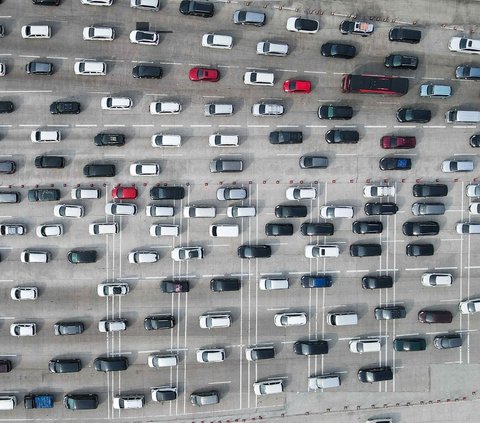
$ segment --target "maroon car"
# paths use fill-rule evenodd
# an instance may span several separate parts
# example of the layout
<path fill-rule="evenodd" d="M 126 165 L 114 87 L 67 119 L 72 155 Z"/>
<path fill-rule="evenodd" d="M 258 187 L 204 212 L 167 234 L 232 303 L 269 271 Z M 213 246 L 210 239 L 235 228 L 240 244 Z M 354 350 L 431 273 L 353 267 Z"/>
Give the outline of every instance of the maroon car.
<path fill-rule="evenodd" d="M 422 323 L 451 323 L 453 317 L 451 312 L 446 310 L 421 310 L 418 314 L 418 321 Z"/>
<path fill-rule="evenodd" d="M 413 136 L 396 136 L 392 135 L 390 136 L 383 136 L 381 139 L 381 147 L 385 149 L 405 149 L 414 148 L 416 145 L 416 138 Z"/>

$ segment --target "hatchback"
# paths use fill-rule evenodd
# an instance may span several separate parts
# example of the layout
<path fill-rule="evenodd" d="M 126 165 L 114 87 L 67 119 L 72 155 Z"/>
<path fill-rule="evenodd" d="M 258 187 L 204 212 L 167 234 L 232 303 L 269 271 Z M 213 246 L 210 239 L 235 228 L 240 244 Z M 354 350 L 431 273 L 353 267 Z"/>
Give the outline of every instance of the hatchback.
<path fill-rule="evenodd" d="M 317 192 L 316 188 L 312 187 L 295 186 L 297 187 L 293 187 L 287 188 L 286 193 L 286 198 L 289 200 L 304 200 L 302 199 L 310 200 L 315 199 L 317 196 Z"/>
<path fill-rule="evenodd" d="M 377 234 L 382 233 L 383 229 L 383 225 L 382 222 L 378 221 L 355 221 L 352 225 L 352 232 L 356 234 Z"/>
<path fill-rule="evenodd" d="M 219 80 L 220 78 L 220 73 L 217 69 L 196 67 L 189 70 L 189 79 L 192 81 L 206 81 L 215 82 Z"/>
<path fill-rule="evenodd" d="M 260 396 L 280 393 L 284 391 L 284 381 L 281 379 L 271 379 L 261 382 L 257 382 L 253 384 L 253 390 L 256 396 Z"/>
<path fill-rule="evenodd" d="M 426 256 L 430 256 L 434 255 L 434 248 L 433 244 L 429 244 L 421 243 L 423 244 L 413 243 L 409 243 L 406 247 L 406 255 L 408 256 L 415 257 Z"/>
<path fill-rule="evenodd" d="M 216 195 L 218 200 L 242 200 L 247 198 L 248 192 L 246 188 L 240 188 L 242 187 L 237 188 L 231 187 L 224 187 L 226 188 L 221 188 L 217 189 L 217 191 Z"/>
<path fill-rule="evenodd" d="M 168 386 L 163 386 L 165 387 L 155 387 L 151 388 L 151 397 L 154 402 L 159 402 L 163 403 L 166 401 L 172 401 L 177 399 L 177 388 Z"/>
<path fill-rule="evenodd" d="M 84 326 L 83 322 L 57 322 L 54 326 L 54 334 L 57 335 L 73 335 L 82 334 L 84 330 Z"/>
<path fill-rule="evenodd" d="M 115 32 L 114 28 L 110 27 L 97 26 L 91 25 L 91 26 L 83 28 L 83 39 L 92 41 L 96 40 L 101 41 L 113 41 L 115 37 Z"/>
<path fill-rule="evenodd" d="M 105 206 L 105 214 L 115 216 L 134 216 L 137 212 L 137 205 L 132 203 L 107 203 Z"/>
<path fill-rule="evenodd" d="M 176 280 L 164 280 L 161 284 L 161 288 L 162 292 L 167 293 L 178 293 L 189 292 L 189 283 L 188 281 Z"/>
<path fill-rule="evenodd" d="M 302 80 L 286 80 L 283 85 L 283 88 L 284 92 L 289 93 L 310 93 L 311 91 L 311 83 L 310 81 Z"/>
<path fill-rule="evenodd" d="M 129 35 L 130 42 L 136 44 L 151 45 L 155 46 L 159 44 L 160 38 L 158 33 L 153 31 L 145 31 L 135 30 L 130 32 L 130 37 Z"/>
<path fill-rule="evenodd" d="M 459 309 L 462 314 L 471 314 L 475 313 L 480 312 L 480 298 L 472 298 L 474 299 L 464 300 L 459 303 Z"/>
<path fill-rule="evenodd" d="M 120 356 L 107 357 L 103 357 L 98 357 L 94 360 L 93 364 L 96 371 L 106 372 L 119 371 L 125 371 L 128 367 L 128 358 Z"/>
<path fill-rule="evenodd" d="M 175 326 L 175 319 L 173 315 L 153 315 L 145 318 L 144 321 L 144 328 L 147 330 L 155 330 L 170 329 Z"/>
<path fill-rule="evenodd" d="M 117 199 L 135 199 L 137 196 L 137 189 L 134 187 L 127 187 L 117 186 L 112 189 L 112 198 Z"/>
<path fill-rule="evenodd" d="M 88 263 L 95 263 L 97 260 L 97 254 L 96 250 L 72 250 L 68 252 L 67 257 L 68 261 L 73 264 Z"/>
<path fill-rule="evenodd" d="M 53 359 L 49 361 L 48 366 L 49 371 L 53 373 L 71 373 L 78 372 L 82 369 L 82 365 L 80 359 Z"/>
<path fill-rule="evenodd" d="M 421 282 L 423 286 L 430 287 L 447 287 L 452 285 L 453 280 L 453 276 L 448 273 L 424 273 L 421 278 Z"/>
<path fill-rule="evenodd" d="M 306 156 L 302 156 L 299 160 L 299 164 L 300 168 L 305 169 L 320 169 L 327 168 L 328 166 L 328 158 L 324 156 L 310 155 L 304 155 Z"/>
<path fill-rule="evenodd" d="M 418 321 L 422 323 L 426 323 L 430 324 L 435 323 L 451 323 L 453 319 L 452 313 L 447 310 L 421 310 L 418 314 Z"/>
<path fill-rule="evenodd" d="M 197 406 L 213 405 L 219 403 L 220 399 L 219 395 L 217 391 L 198 391 L 190 394 L 190 401 L 192 405 Z"/>
<path fill-rule="evenodd" d="M 53 74 L 53 64 L 49 62 L 45 62 L 33 61 L 31 62 L 30 62 L 25 66 L 25 70 L 27 74 L 36 75 L 49 75 Z"/>
<path fill-rule="evenodd" d="M 399 122 L 407 122 L 426 123 L 431 120 L 431 111 L 429 110 L 421 109 L 405 108 L 401 108 L 397 110 L 396 117 Z"/>
<path fill-rule="evenodd" d="M 53 215 L 57 217 L 78 218 L 80 218 L 84 216 L 84 206 L 80 205 L 70 204 L 59 204 L 54 207 Z"/>
<path fill-rule="evenodd" d="M 202 363 L 209 363 L 224 362 L 226 354 L 224 348 L 216 348 L 214 349 L 198 349 L 196 352 L 196 356 L 197 362 Z"/>
<path fill-rule="evenodd" d="M 374 316 L 376 320 L 383 320 L 400 319 L 406 317 L 406 309 L 402 306 L 385 306 L 381 307 L 376 307 L 374 311 Z"/>

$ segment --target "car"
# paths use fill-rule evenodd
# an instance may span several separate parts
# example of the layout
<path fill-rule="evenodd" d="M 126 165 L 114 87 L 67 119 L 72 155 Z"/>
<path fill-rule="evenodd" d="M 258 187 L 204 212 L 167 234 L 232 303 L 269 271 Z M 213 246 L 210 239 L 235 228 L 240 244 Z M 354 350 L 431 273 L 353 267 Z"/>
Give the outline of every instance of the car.
<path fill-rule="evenodd" d="M 100 26 L 91 25 L 91 26 L 83 28 L 83 39 L 93 41 L 97 40 L 100 41 L 113 41 L 115 37 L 115 32 L 114 28 L 110 27 Z"/>
<path fill-rule="evenodd" d="M 185 188 L 181 186 L 165 186 L 163 187 L 154 187 L 150 189 L 150 198 L 153 200 L 182 200 L 185 196 Z"/>
<path fill-rule="evenodd" d="M 406 255 L 409 256 L 413 257 L 426 256 L 432 256 L 434 253 L 434 248 L 433 244 L 429 244 L 421 243 L 423 244 L 413 243 L 409 243 L 406 247 Z"/>
<path fill-rule="evenodd" d="M 379 168 L 382 170 L 407 170 L 411 169 L 412 163 L 410 158 L 398 157 L 383 157 L 379 162 Z"/>
<path fill-rule="evenodd" d="M 470 137 L 469 142 L 470 146 L 476 148 L 480 147 L 480 134 L 475 134 Z"/>
<path fill-rule="evenodd" d="M 457 348 L 462 346 L 462 338 L 460 334 L 448 334 L 446 335 L 439 335 L 434 337 L 433 343 L 434 347 L 438 349 L 442 349 Z"/>
<path fill-rule="evenodd" d="M 55 237 L 63 235 L 63 225 L 61 224 L 43 224 L 45 225 L 41 225 L 37 226 L 36 231 L 36 235 L 41 238 L 51 237 Z"/>
<path fill-rule="evenodd" d="M 267 40 L 263 41 L 257 43 L 256 49 L 256 53 L 260 55 L 275 56 L 279 57 L 280 56 L 287 56 L 289 51 L 289 47 L 287 43 L 271 42 Z"/>
<path fill-rule="evenodd" d="M 209 33 L 202 36 L 202 46 L 204 47 L 222 49 L 231 49 L 233 46 L 233 39 L 231 36 L 219 34 Z"/>
<path fill-rule="evenodd" d="M 119 318 L 121 319 L 112 319 L 100 320 L 98 324 L 98 328 L 100 332 L 104 333 L 109 332 L 113 332 L 122 331 L 126 330 L 127 326 L 127 319 L 123 319 Z"/>
<path fill-rule="evenodd" d="M 281 379 L 267 379 L 269 380 L 258 382 L 253 383 L 253 390 L 256 396 L 261 396 L 281 393 L 284 391 L 284 381 Z"/>
<path fill-rule="evenodd" d="M 421 278 L 421 282 L 423 286 L 430 287 L 447 287 L 452 285 L 453 281 L 453 276 L 448 273 L 424 273 Z"/>
<path fill-rule="evenodd" d="M 199 316 L 199 324 L 200 328 L 205 329 L 225 328 L 230 327 L 232 322 L 232 318 L 230 314 L 206 314 Z"/>
<path fill-rule="evenodd" d="M 37 188 L 28 190 L 28 199 L 30 202 L 47 201 L 58 201 L 61 197 L 59 189 L 49 188 Z"/>
<path fill-rule="evenodd" d="M 154 402 L 159 402 L 172 401 L 177 399 L 177 390 L 175 387 L 165 386 L 163 387 L 155 387 L 151 388 L 151 397 Z"/>
<path fill-rule="evenodd" d="M 389 288 L 393 287 L 393 278 L 390 276 L 385 275 L 383 276 L 366 276 L 362 277 L 362 288 L 365 289 L 378 289 Z"/>
<path fill-rule="evenodd" d="M 135 251 L 131 251 L 128 256 L 128 259 L 129 263 L 135 264 L 148 263 L 155 263 L 159 260 L 160 256 L 159 253 L 153 250 L 139 250 Z"/>
<path fill-rule="evenodd" d="M 54 71 L 53 63 L 47 62 L 33 61 L 28 63 L 25 67 L 25 72 L 30 75 L 52 75 Z"/>
<path fill-rule="evenodd" d="M 132 203 L 107 203 L 105 206 L 105 214 L 115 216 L 131 216 L 136 215 L 137 211 L 137 205 Z"/>
<path fill-rule="evenodd" d="M 229 116 L 233 115 L 234 111 L 234 106 L 233 104 L 225 103 L 209 103 L 204 105 L 204 115 L 209 117 L 212 116 Z"/>
<path fill-rule="evenodd" d="M 422 323 L 432 324 L 433 323 L 451 323 L 453 319 L 452 313 L 447 310 L 420 310 L 417 317 L 419 322 Z"/>
<path fill-rule="evenodd" d="M 111 164 L 101 163 L 103 164 L 92 164 L 84 165 L 83 171 L 83 175 L 87 177 L 114 177 L 116 172 L 115 165 Z"/>
<path fill-rule="evenodd" d="M 400 319 L 406 317 L 406 309 L 402 306 L 385 306 L 381 307 L 376 307 L 374 311 L 374 316 L 376 320 L 383 320 Z"/>
<path fill-rule="evenodd" d="M 448 186 L 444 184 L 415 184 L 412 188 L 412 192 L 414 197 L 442 197 L 448 195 Z M 480 190 L 479 193 L 480 195 Z"/>
<path fill-rule="evenodd" d="M 459 309 L 462 314 L 471 314 L 475 313 L 480 312 L 480 298 L 472 298 L 474 299 L 464 300 L 459 303 Z"/>
<path fill-rule="evenodd" d="M 328 159 L 326 156 L 310 155 L 304 155 L 306 156 L 302 156 L 299 160 L 299 165 L 301 169 L 323 169 L 328 167 Z"/>
<path fill-rule="evenodd" d="M 353 108 L 349 106 L 341 106 L 327 105 L 323 105 L 318 108 L 318 116 L 320 119 L 339 120 L 350 120 L 353 116 Z"/>
<path fill-rule="evenodd" d="M 369 198 L 382 197 L 395 196 L 396 191 L 395 186 L 381 185 L 365 185 L 363 188 L 363 193 L 364 197 Z"/>
<path fill-rule="evenodd" d="M 360 35 L 364 37 L 371 35 L 374 31 L 374 25 L 368 22 L 343 20 L 340 24 L 339 27 L 340 32 L 344 35 L 349 34 L 355 34 Z"/>
<path fill-rule="evenodd" d="M 382 233 L 383 229 L 383 225 L 382 222 L 378 221 L 355 221 L 352 225 L 352 232 L 356 234 L 377 234 Z"/>
<path fill-rule="evenodd" d="M 0 100 L 0 112 L 1 114 L 6 113 L 11 113 L 14 111 L 15 107 L 13 103 L 13 102 L 10 101 Z"/>
<path fill-rule="evenodd" d="M 43 143 L 58 142 L 62 139 L 61 132 L 59 131 L 39 130 L 35 130 L 37 131 L 32 131 L 31 134 L 30 138 L 32 142 L 37 143 Z M 43 156 L 46 157 L 53 157 L 51 156 Z"/>
<path fill-rule="evenodd" d="M 6 224 L 0 224 L 0 236 L 19 235 L 23 235 L 27 232 L 26 227 L 26 226 L 22 224 L 8 223 Z"/>
<path fill-rule="evenodd" d="M 142 394 L 133 394 L 129 395 L 118 395 L 113 397 L 112 405 L 114 410 L 115 409 L 119 410 L 124 409 L 140 409 L 144 407 L 145 403 L 145 396 Z"/>
<path fill-rule="evenodd" d="M 16 162 L 12 160 L 0 160 L 0 174 L 11 174 L 15 173 L 16 169 Z"/>
<path fill-rule="evenodd" d="M 340 251 L 338 245 L 312 245 L 305 245 L 305 257 L 308 258 L 331 257 L 338 257 Z"/>
<path fill-rule="evenodd" d="M 27 39 L 31 38 L 34 39 L 46 38 L 47 39 L 51 37 L 51 27 L 47 25 L 26 25 L 21 27 L 21 32 L 22 38 Z M 1 25 L 0 32 L 0 37 L 4 37 L 5 31 L 3 25 Z"/>
<path fill-rule="evenodd" d="M 54 326 L 54 334 L 59 336 L 64 335 L 73 335 L 82 334 L 84 330 L 84 326 L 83 322 L 57 322 Z"/>
<path fill-rule="evenodd" d="M 35 323 L 27 322 L 23 323 L 14 323 L 10 325 L 10 332 L 11 336 L 19 337 L 28 336 L 35 336 L 37 331 L 37 328 Z"/>
<path fill-rule="evenodd" d="M 268 245 L 242 245 L 238 248 L 237 253 L 240 258 L 248 259 L 257 258 L 267 258 L 271 256 L 271 247 Z"/>
<path fill-rule="evenodd" d="M 265 226 L 265 234 L 268 236 L 289 236 L 293 235 L 293 225 L 288 223 L 267 223 Z"/>
<path fill-rule="evenodd" d="M 275 207 L 275 216 L 278 218 L 283 218 L 302 217 L 306 217 L 308 213 L 307 207 L 302 205 L 279 205 Z"/>
<path fill-rule="evenodd" d="M 48 251 L 40 250 L 36 250 L 26 249 L 21 252 L 20 259 L 22 263 L 47 263 L 52 260 L 51 259 L 51 253 Z"/>
<path fill-rule="evenodd" d="M 415 148 L 416 144 L 416 136 L 399 136 L 391 135 L 389 136 L 384 136 L 381 138 L 380 145 L 383 149 L 406 149 Z"/>
<path fill-rule="evenodd" d="M 158 163 L 141 163 L 137 162 L 130 165 L 130 169 L 129 167 L 131 177 L 132 176 L 158 176 L 160 173 L 160 167 Z"/>
<path fill-rule="evenodd" d="M 311 91 L 311 83 L 310 81 L 302 80 L 297 80 L 294 79 L 290 80 L 286 80 L 283 85 L 283 88 L 284 92 L 289 93 L 310 93 Z"/>
<path fill-rule="evenodd" d="M 410 69 L 414 70 L 417 69 L 418 63 L 418 57 L 416 56 L 404 55 L 396 54 L 392 54 L 384 58 L 384 66 L 388 68 L 399 69 Z"/>
<path fill-rule="evenodd" d="M 149 331 L 150 330 L 155 330 L 170 329 L 175 326 L 175 319 L 173 315 L 152 315 L 144 318 L 144 328 Z"/>
<path fill-rule="evenodd" d="M 426 349 L 426 340 L 423 338 L 395 338 L 393 342 L 393 349 L 398 352 L 405 352 L 422 351 Z"/>
<path fill-rule="evenodd" d="M 357 376 L 359 381 L 363 383 L 369 383 L 385 381 L 393 379 L 393 373 L 391 368 L 387 366 L 383 367 L 371 368 L 364 368 L 359 370 Z"/>
<path fill-rule="evenodd" d="M 112 198 L 115 199 L 135 199 L 137 196 L 137 190 L 134 186 L 128 187 L 117 186 L 112 189 Z"/>
<path fill-rule="evenodd" d="M 360 137 L 358 131 L 354 130 L 349 130 L 333 129 L 325 132 L 325 139 L 327 143 L 332 144 L 354 144 L 358 143 Z"/>
<path fill-rule="evenodd" d="M 452 89 L 450 85 L 443 85 L 431 83 L 426 84 L 421 84 L 419 92 L 420 97 L 441 98 L 449 98 L 452 94 Z"/>
<path fill-rule="evenodd" d="M 474 197 L 479 197 L 480 195 L 480 184 L 468 184 L 466 187 L 466 193 L 467 197 L 471 198 Z"/>
<path fill-rule="evenodd" d="M 393 27 L 389 32 L 389 40 L 392 41 L 402 42 L 406 43 L 415 44 L 419 43 L 421 39 L 421 31 L 416 29 L 411 28 L 399 27 Z"/>
<path fill-rule="evenodd" d="M 158 32 L 153 31 L 147 31 L 135 30 L 130 32 L 129 38 L 131 43 L 137 44 L 158 46 L 160 39 Z"/>
<path fill-rule="evenodd" d="M 221 188 L 217 189 L 217 191 L 216 195 L 217 199 L 222 201 L 227 200 L 242 200 L 247 198 L 248 192 L 246 188 L 238 187 L 240 188 L 232 187 L 224 187 L 226 188 Z"/>
<path fill-rule="evenodd" d="M 163 75 L 162 67 L 148 64 L 140 64 L 132 67 L 132 74 L 133 78 L 144 79 L 160 79 Z"/>
<path fill-rule="evenodd" d="M 194 259 L 204 259 L 204 254 L 203 247 L 176 247 L 171 252 L 171 258 L 175 261 L 186 261 Z"/>
<path fill-rule="evenodd" d="M 328 275 L 303 275 L 301 278 L 301 287 L 311 289 L 320 288 L 327 288 L 332 286 L 332 277 Z"/>
<path fill-rule="evenodd" d="M 190 395 L 190 401 L 193 406 L 198 406 L 213 405 L 219 403 L 220 399 L 218 391 L 213 390 L 211 391 L 196 391 Z"/>
<path fill-rule="evenodd" d="M 233 20 L 234 24 L 247 25 L 251 25 L 259 27 L 263 26 L 265 24 L 266 16 L 265 14 L 261 12 L 236 10 L 233 15 Z"/>
<path fill-rule="evenodd" d="M 164 280 L 161 284 L 161 288 L 162 292 L 167 293 L 176 293 L 189 292 L 189 283 L 188 281 L 178 280 Z"/>
<path fill-rule="evenodd" d="M 39 156 L 35 157 L 34 163 L 36 168 L 59 169 L 64 168 L 66 162 L 64 157 L 60 156 L 42 155 L 43 156 Z"/>
<path fill-rule="evenodd" d="M 406 221 L 402 226 L 402 233 L 406 236 L 415 236 L 436 235 L 439 233 L 439 224 L 434 221 Z"/>
<path fill-rule="evenodd" d="M 51 359 L 48 364 L 48 368 L 51 373 L 70 373 L 79 372 L 82 368 L 81 359 Z"/>
<path fill-rule="evenodd" d="M 376 244 L 370 243 L 372 244 L 363 243 L 365 244 L 350 244 L 350 256 L 355 257 L 363 257 L 380 256 L 382 253 L 382 248 L 380 244 Z"/>
<path fill-rule="evenodd" d="M 5 63 L 1 62 L 0 63 L 0 76 L 5 76 L 7 72 L 7 68 Z"/>
<path fill-rule="evenodd" d="M 177 114 L 181 112 L 182 111 L 182 107 L 180 103 L 176 102 L 164 102 L 154 101 L 156 102 L 151 102 L 150 104 L 149 111 L 150 109 L 150 114 L 154 115 L 159 114 Z"/>
<path fill-rule="evenodd" d="M 318 20 L 299 17 L 291 17 L 287 19 L 286 29 L 289 31 L 296 32 L 313 34 L 319 31 L 319 24 Z"/>
<path fill-rule="evenodd" d="M 119 356 L 111 356 L 107 357 L 103 355 L 102 357 L 98 357 L 94 360 L 93 364 L 96 371 L 106 372 L 119 371 L 125 371 L 128 367 L 129 363 L 127 357 Z"/>
<path fill-rule="evenodd" d="M 102 297 L 119 296 L 127 295 L 129 292 L 129 287 L 128 283 L 124 282 L 104 282 L 106 283 L 101 283 L 97 285 L 97 292 L 98 296 Z"/>
<path fill-rule="evenodd" d="M 170 217 L 174 216 L 175 212 L 175 211 L 174 207 L 168 206 L 151 205 L 147 205 L 145 209 L 146 213 L 147 216 L 152 217 Z"/>
<path fill-rule="evenodd" d="M 34 286 L 19 286 L 11 288 L 10 293 L 10 297 L 14 300 L 34 300 L 38 298 L 38 288 Z"/>
<path fill-rule="evenodd" d="M 303 131 L 274 131 L 269 133 L 269 142 L 272 144 L 299 144 L 303 142 Z"/>
<path fill-rule="evenodd" d="M 328 342 L 323 340 L 298 340 L 293 345 L 293 352 L 298 355 L 310 356 L 311 355 L 322 355 L 328 353 Z"/>
<path fill-rule="evenodd" d="M 113 4 L 113 0 L 81 0 L 81 4 L 96 6 L 110 6 Z"/>
<path fill-rule="evenodd" d="M 217 133 L 218 134 L 214 134 L 210 135 L 209 140 L 209 146 L 214 147 L 221 147 L 219 148 L 228 147 L 238 147 L 239 143 L 239 139 L 238 135 L 224 135 Z"/>
<path fill-rule="evenodd" d="M 189 70 L 189 79 L 192 81 L 206 81 L 215 82 L 220 79 L 220 73 L 217 69 L 209 68 L 195 67 Z"/>
<path fill-rule="evenodd" d="M 294 186 L 296 187 L 293 187 L 287 188 L 286 193 L 286 198 L 289 200 L 301 200 L 306 199 L 311 200 L 317 198 L 317 192 L 316 188 L 312 187 Z"/>
<path fill-rule="evenodd" d="M 70 250 L 67 255 L 67 259 L 70 263 L 75 264 L 95 263 L 97 259 L 97 254 L 96 250 Z"/>
<path fill-rule="evenodd" d="M 252 111 L 253 116 L 279 116 L 284 114 L 284 106 L 280 104 L 268 103 L 257 103 L 252 106 L 251 112 Z"/>
<path fill-rule="evenodd" d="M 480 214 L 480 204 L 479 202 L 475 202 L 470 204 L 468 209 L 471 214 Z"/>
<path fill-rule="evenodd" d="M 451 37 L 448 43 L 448 48 L 450 51 L 471 54 L 480 54 L 480 40 L 473 39 L 465 37 Z"/>
<path fill-rule="evenodd" d="M 354 208 L 351 206 L 336 206 L 330 205 L 332 206 L 324 206 L 320 208 L 320 216 L 325 219 L 342 218 L 353 218 L 354 212 Z"/>
<path fill-rule="evenodd" d="M 214 16 L 214 4 L 212 3 L 196 1 L 186 0 L 182 0 L 179 7 L 180 14 L 186 15 L 202 17 L 206 18 Z"/>
<path fill-rule="evenodd" d="M 257 361 L 275 358 L 275 350 L 274 346 L 253 346 L 245 348 L 245 354 L 247 361 Z"/>
<path fill-rule="evenodd" d="M 130 0 L 130 7 L 133 8 L 141 9 L 151 11 L 158 11 L 160 8 L 160 0 Z"/>
<path fill-rule="evenodd" d="M 98 408 L 98 396 L 95 394 L 66 394 L 63 399 L 63 403 L 65 408 L 71 410 L 90 410 Z M 88 4 L 97 5 L 94 3 L 84 3 L 86 2 L 101 1 L 99 0 L 82 0 L 82 4 Z M 96 4 L 101 6 L 103 5 L 108 6 L 112 3 L 108 4 Z M 114 0 L 108 0 L 111 2 Z"/>
<path fill-rule="evenodd" d="M 80 113 L 81 109 L 81 106 L 79 102 L 75 101 L 58 101 L 51 103 L 50 108 L 50 110 L 49 108 L 51 114 L 76 114 Z"/>
<path fill-rule="evenodd" d="M 226 354 L 224 348 L 215 348 L 213 349 L 198 349 L 196 352 L 196 359 L 198 363 L 222 362 L 225 360 Z"/>
<path fill-rule="evenodd" d="M 325 57 L 329 57 L 346 59 L 350 59 L 356 57 L 356 50 L 355 46 L 348 44 L 344 44 L 331 42 L 327 42 L 322 45 L 320 51 L 321 55 Z"/>
<path fill-rule="evenodd" d="M 398 207 L 396 203 L 390 202 L 381 203 L 377 202 L 367 202 L 364 207 L 364 211 L 366 215 L 370 216 L 371 215 L 393 215 L 397 213 Z"/>
<path fill-rule="evenodd" d="M 101 102 L 101 106 L 102 110 L 130 110 L 133 105 L 133 101 L 128 97 L 114 97 L 111 96 L 107 97 L 102 97 Z"/>
<path fill-rule="evenodd" d="M 241 286 L 240 279 L 236 278 L 229 278 L 219 277 L 211 279 L 210 284 L 210 290 L 214 292 L 219 292 L 236 291 L 240 290 Z"/>
<path fill-rule="evenodd" d="M 471 160 L 444 160 L 441 165 L 441 168 L 442 172 L 446 173 L 461 172 L 468 172 L 473 171 L 474 167 L 474 162 Z"/>
<path fill-rule="evenodd" d="M 329 236 L 333 235 L 334 231 L 334 225 L 331 223 L 322 223 L 310 222 L 306 222 L 301 225 L 300 230 L 303 236 Z"/>
<path fill-rule="evenodd" d="M 407 122 L 426 123 L 431 120 L 431 110 L 422 109 L 404 108 L 399 108 L 396 113 L 396 117 L 398 122 Z"/>
<path fill-rule="evenodd" d="M 94 145 L 97 146 L 113 146 L 120 147 L 124 145 L 125 145 L 125 135 L 123 134 L 105 133 L 98 133 L 94 138 Z"/>
<path fill-rule="evenodd" d="M 60 4 L 60 0 L 32 0 L 32 2 L 34 5 L 53 6 L 57 6 Z"/>
<path fill-rule="evenodd" d="M 416 202 L 412 204 L 411 211 L 414 216 L 437 215 L 441 215 L 445 214 L 445 205 L 442 203 L 438 203 Z"/>
<path fill-rule="evenodd" d="M 84 216 L 84 206 L 80 205 L 68 204 L 59 204 L 54 207 L 54 217 L 59 217 L 80 218 Z"/>

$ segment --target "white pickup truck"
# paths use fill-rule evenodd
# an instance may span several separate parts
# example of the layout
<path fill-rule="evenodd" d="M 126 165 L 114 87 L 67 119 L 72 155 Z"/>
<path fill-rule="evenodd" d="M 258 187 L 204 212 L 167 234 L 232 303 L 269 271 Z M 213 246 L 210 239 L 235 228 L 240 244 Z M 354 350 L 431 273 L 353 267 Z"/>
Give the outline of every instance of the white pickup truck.
<path fill-rule="evenodd" d="M 345 35 L 351 33 L 360 35 L 365 37 L 371 35 L 374 31 L 374 25 L 366 22 L 352 21 L 345 20 L 341 22 L 339 28 L 341 33 Z"/>

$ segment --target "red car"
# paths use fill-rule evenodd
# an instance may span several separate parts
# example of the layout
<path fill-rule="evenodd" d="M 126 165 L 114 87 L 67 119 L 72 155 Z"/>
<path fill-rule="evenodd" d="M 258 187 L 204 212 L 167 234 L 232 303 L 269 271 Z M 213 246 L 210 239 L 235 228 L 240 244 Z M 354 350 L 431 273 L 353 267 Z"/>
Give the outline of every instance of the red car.
<path fill-rule="evenodd" d="M 135 199 L 137 196 L 137 189 L 134 187 L 126 187 L 118 186 L 112 189 L 112 197 L 115 199 Z"/>
<path fill-rule="evenodd" d="M 311 91 L 311 83 L 310 81 L 300 80 L 285 80 L 283 88 L 284 88 L 284 92 L 291 93 L 296 93 L 294 92 L 303 93 L 310 93 Z"/>
<path fill-rule="evenodd" d="M 189 72 L 189 79 L 192 81 L 207 81 L 214 82 L 218 81 L 220 77 L 220 73 L 217 69 L 203 68 L 192 68 Z"/>
<path fill-rule="evenodd" d="M 395 136 L 382 136 L 380 144 L 382 148 L 387 149 L 405 149 L 414 148 L 416 145 L 416 138 L 413 136 L 405 136 L 407 137 L 399 136 Z"/>

